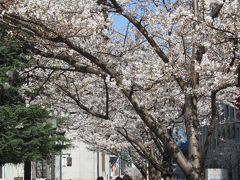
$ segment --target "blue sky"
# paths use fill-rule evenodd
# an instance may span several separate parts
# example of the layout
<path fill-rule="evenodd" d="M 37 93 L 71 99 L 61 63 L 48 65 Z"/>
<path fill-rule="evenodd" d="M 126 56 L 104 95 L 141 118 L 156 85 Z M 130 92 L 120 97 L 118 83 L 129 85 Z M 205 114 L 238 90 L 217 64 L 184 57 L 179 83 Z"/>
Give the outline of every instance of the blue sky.
<path fill-rule="evenodd" d="M 117 15 L 114 14 L 113 17 L 113 23 L 114 29 L 115 29 L 120 32 L 125 32 L 125 31 L 128 21 L 127 19 L 121 16 Z"/>

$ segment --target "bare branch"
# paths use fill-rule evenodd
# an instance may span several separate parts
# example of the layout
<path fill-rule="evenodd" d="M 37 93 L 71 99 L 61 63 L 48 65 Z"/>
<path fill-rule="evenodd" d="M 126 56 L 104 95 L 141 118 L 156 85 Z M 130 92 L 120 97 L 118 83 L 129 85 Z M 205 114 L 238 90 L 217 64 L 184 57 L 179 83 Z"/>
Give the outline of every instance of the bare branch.
<path fill-rule="evenodd" d="M 43 57 L 57 59 L 62 60 L 75 68 L 76 69 L 66 69 L 64 70 L 74 71 L 72 70 L 77 71 L 83 73 L 87 73 L 94 74 L 98 76 L 101 75 L 101 76 L 105 76 L 100 70 L 96 69 L 93 68 L 86 65 L 86 66 L 81 65 L 77 64 L 77 61 L 72 58 L 68 53 L 64 51 L 56 53 L 55 53 L 51 51 L 45 52 L 40 50 L 35 47 L 31 46 L 31 47 L 27 48 L 34 53 Z M 56 67 L 55 69 L 60 69 Z"/>
<path fill-rule="evenodd" d="M 35 92 L 33 96 L 31 96 L 31 100 L 33 100 L 37 97 L 35 96 L 38 96 L 43 89 L 44 86 L 49 80 L 55 71 L 56 70 L 52 70 L 48 76 L 42 84 L 41 84 L 36 93 Z"/>
<path fill-rule="evenodd" d="M 141 33 L 147 40 L 154 49 L 155 51 L 164 62 L 167 63 L 169 62 L 169 60 L 168 58 L 156 42 L 149 34 L 145 27 L 141 24 L 141 22 L 136 20 L 136 18 L 135 18 L 129 14 L 125 13 L 121 6 L 118 4 L 116 0 L 111 0 L 112 3 L 114 8 L 116 9 L 116 12 L 128 19 Z"/>
<path fill-rule="evenodd" d="M 166 173 L 167 172 L 166 169 L 161 166 L 156 159 L 156 158 L 153 157 L 150 151 L 148 151 L 140 141 L 136 139 L 132 136 L 127 133 L 125 129 L 125 134 L 123 131 L 119 130 L 118 129 L 118 133 L 119 133 L 126 138 L 126 140 L 130 142 L 132 145 L 133 143 L 136 150 L 141 152 L 151 163 L 154 167 L 163 173 Z"/>
<path fill-rule="evenodd" d="M 78 98 L 77 98 L 71 93 L 67 90 L 61 86 L 59 85 L 57 85 L 65 94 L 73 100 L 75 101 L 75 102 L 78 106 L 79 107 L 90 114 L 96 117 L 104 119 L 105 119 L 109 118 L 105 116 L 107 115 L 103 115 L 99 113 L 92 111 L 92 110 L 81 103 Z"/>
<path fill-rule="evenodd" d="M 105 115 L 108 120 L 109 117 L 109 91 L 108 86 L 105 78 L 104 81 L 104 82 L 106 94 L 106 114 Z"/>

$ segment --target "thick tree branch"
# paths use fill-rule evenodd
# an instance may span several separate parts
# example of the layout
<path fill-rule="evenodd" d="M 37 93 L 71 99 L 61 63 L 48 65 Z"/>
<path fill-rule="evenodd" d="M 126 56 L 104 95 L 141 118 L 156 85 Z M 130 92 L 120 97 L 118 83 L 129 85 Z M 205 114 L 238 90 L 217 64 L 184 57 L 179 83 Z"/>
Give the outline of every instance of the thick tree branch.
<path fill-rule="evenodd" d="M 238 81 L 234 81 L 236 82 L 226 82 L 218 85 L 212 89 L 212 93 L 217 93 L 222 90 L 225 89 L 230 88 L 228 87 L 233 87 L 238 85 Z"/>
<path fill-rule="evenodd" d="M 105 78 L 104 81 L 104 82 L 106 94 L 106 113 L 105 115 L 108 119 L 109 115 L 109 91 L 108 86 Z"/>
<path fill-rule="evenodd" d="M 125 13 L 121 6 L 118 4 L 116 0 L 111 0 L 113 7 L 114 8 L 115 8 L 117 13 L 123 16 L 129 20 L 141 33 L 146 39 L 153 48 L 158 55 L 165 63 L 169 63 L 170 61 L 169 59 L 160 47 L 153 38 L 148 32 L 145 27 L 141 24 L 141 22 L 136 20 L 136 18 L 135 18 L 129 14 Z M 182 78 L 178 77 L 174 75 L 174 77 L 177 82 L 181 88 L 182 89 L 184 89 L 184 84 L 185 84 Z"/>
<path fill-rule="evenodd" d="M 60 71 L 69 72 L 83 72 L 81 71 L 80 71 L 74 68 L 68 67 L 70 68 L 65 68 L 57 66 L 47 66 L 41 65 L 37 65 L 33 67 L 33 69 L 37 69 L 50 70 Z M 23 72 L 22 74 L 26 73 L 27 72 Z M 84 65 L 83 67 L 85 67 Z"/>
<path fill-rule="evenodd" d="M 123 93 L 124 93 L 126 97 L 128 97 L 133 107 L 136 112 L 141 118 L 145 124 L 149 127 L 163 143 L 166 149 L 175 159 L 180 166 L 184 169 L 185 173 L 192 171 L 192 166 L 188 161 L 179 148 L 173 140 L 166 131 L 167 130 L 162 129 L 162 127 L 157 127 L 155 122 L 153 121 L 154 119 L 151 115 L 146 112 L 144 107 L 140 106 L 139 107 L 140 103 L 136 96 L 133 96 L 129 97 L 128 91 L 124 91 L 123 89 Z"/>
<path fill-rule="evenodd" d="M 92 55 L 92 54 L 85 50 L 79 45 L 77 45 L 67 38 L 61 36 L 61 35 L 47 27 L 43 24 L 41 22 L 37 22 L 32 20 L 24 20 L 26 19 L 19 17 L 21 16 L 14 15 L 4 14 L 3 19 L 8 21 L 10 23 L 16 24 L 17 27 L 23 27 L 28 29 L 34 34 L 40 38 L 42 38 L 53 42 L 66 44 L 68 47 L 74 50 L 90 61 L 95 64 L 108 74 L 113 77 L 117 77 L 117 75 L 119 80 L 120 76 L 119 78 L 120 74 L 117 72 L 112 69 L 107 68 L 107 67 L 106 63 Z M 67 63 L 74 64 L 75 62 L 70 61 Z M 45 54 L 48 55 L 50 54 Z"/>
<path fill-rule="evenodd" d="M 202 161 L 202 167 L 204 167 L 206 158 L 207 158 L 208 151 L 212 136 L 216 128 L 217 121 L 216 123 L 217 116 L 217 112 L 216 97 L 217 93 L 222 90 L 237 84 L 229 83 L 224 83 L 214 89 L 211 94 L 211 117 L 207 132 L 206 139 L 204 145 L 204 149 Z"/>
<path fill-rule="evenodd" d="M 99 113 L 95 112 L 81 103 L 77 97 L 76 97 L 66 89 L 59 85 L 57 85 L 65 94 L 73 100 L 75 101 L 75 102 L 78 106 L 79 107 L 88 113 L 96 117 L 104 119 L 105 119 L 109 118 L 105 116 L 107 115 L 103 115 Z"/>
<path fill-rule="evenodd" d="M 206 158 L 207 158 L 207 156 L 209 145 L 211 141 L 211 138 L 213 134 L 216 127 L 217 110 L 216 101 L 216 92 L 212 92 L 211 97 L 211 113 L 210 126 L 208 126 L 207 134 L 206 139 L 204 145 L 204 149 L 202 161 L 202 167 L 204 167 Z"/>
<path fill-rule="evenodd" d="M 72 58 L 68 53 L 64 51 L 55 53 L 50 51 L 46 52 L 40 50 L 32 46 L 28 46 L 27 48 L 35 54 L 40 55 L 43 57 L 57 59 L 62 60 L 68 64 L 75 68 L 68 71 L 72 71 L 74 70 L 79 72 L 84 73 L 94 74 L 98 76 L 106 76 L 100 70 L 87 66 L 87 65 L 85 66 L 77 64 L 77 61 Z"/>
<path fill-rule="evenodd" d="M 149 35 L 148 31 L 146 29 L 141 23 L 141 22 L 136 20 L 134 17 L 129 14 L 125 13 L 121 6 L 118 4 L 116 0 L 111 0 L 113 6 L 116 10 L 116 12 L 128 19 L 141 33 L 147 40 L 154 49 L 155 51 L 164 62 L 167 63 L 169 62 L 169 60 L 168 58 L 156 42 L 153 38 L 153 37 Z"/>
<path fill-rule="evenodd" d="M 134 136 L 129 135 L 129 133 L 124 132 L 120 130 L 118 130 L 118 134 L 119 133 L 123 136 L 125 137 L 128 142 L 132 143 L 137 146 L 144 155 L 151 163 L 155 168 L 163 173 L 166 173 L 166 169 L 161 166 L 156 159 L 157 158 L 155 158 L 151 155 L 150 151 L 147 150 L 143 144 L 144 143 L 142 143 L 138 140 L 133 137 Z M 137 148 L 136 150 L 138 150 Z"/>
<path fill-rule="evenodd" d="M 40 86 L 37 91 L 38 92 L 36 92 L 31 96 L 31 100 L 34 100 L 40 93 L 43 89 L 45 84 L 47 83 L 55 71 L 56 70 L 52 70 L 49 74 L 47 78 L 45 80 Z"/>

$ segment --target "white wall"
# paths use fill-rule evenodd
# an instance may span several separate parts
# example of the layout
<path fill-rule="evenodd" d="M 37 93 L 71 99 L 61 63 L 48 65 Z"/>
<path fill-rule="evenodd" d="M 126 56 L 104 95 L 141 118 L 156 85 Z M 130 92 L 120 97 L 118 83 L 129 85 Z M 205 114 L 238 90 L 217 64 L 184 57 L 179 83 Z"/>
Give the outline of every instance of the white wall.
<path fill-rule="evenodd" d="M 23 177 L 24 174 L 23 169 L 23 165 L 21 164 L 17 165 L 9 164 L 5 164 L 3 167 L 2 172 L 3 170 L 3 178 L 1 179 L 6 180 L 13 180 L 15 176 L 16 177 Z"/>
<path fill-rule="evenodd" d="M 63 162 L 62 171 L 62 180 L 96 180 L 97 178 L 97 154 L 98 153 L 87 150 L 85 144 L 79 141 L 74 141 L 73 143 L 74 147 L 70 149 L 63 151 L 62 160 L 63 158 L 62 164 Z M 99 153 L 99 175 L 104 177 L 105 180 L 109 177 L 108 173 L 109 169 L 109 159 L 107 155 L 105 157 L 105 170 L 106 171 L 102 172 L 102 155 L 103 154 Z M 60 161 L 58 156 L 56 159 L 56 178 L 59 180 L 60 171 L 59 170 L 60 168 L 59 163 Z M 66 166 L 65 160 L 67 157 L 69 153 L 72 158 L 72 167 Z"/>
<path fill-rule="evenodd" d="M 62 179 L 65 180 L 94 180 L 96 175 L 96 154 L 93 152 L 88 151 L 83 143 L 79 142 L 74 142 L 74 148 L 67 150 L 63 151 L 62 160 L 62 165 L 63 163 L 62 170 Z M 68 155 L 69 153 L 72 158 L 72 166 L 70 167 L 66 166 L 65 161 L 64 161 Z M 56 159 L 56 174 L 57 172 L 56 178 L 61 179 L 59 178 L 60 174 L 59 165 L 60 161 L 58 156 Z"/>
<path fill-rule="evenodd" d="M 85 144 L 79 141 L 73 141 L 73 147 L 69 149 L 62 152 L 62 180 L 96 180 L 97 178 L 97 154 L 96 152 L 88 151 Z M 6 164 L 3 168 L 3 180 L 13 180 L 15 176 L 16 177 L 23 177 L 24 172 L 23 171 L 23 165 L 17 165 L 17 166 L 10 164 Z M 105 168 L 102 167 L 102 157 L 103 159 L 102 153 L 99 153 L 99 175 L 104 177 L 104 180 L 108 180 L 109 176 L 109 156 L 105 155 Z M 60 157 L 56 155 L 55 168 L 55 176 L 56 180 L 60 180 Z M 72 166 L 68 167 L 67 165 L 66 167 L 66 156 L 67 158 L 69 153 L 72 158 Z M 101 170 L 106 169 L 103 171 Z"/>

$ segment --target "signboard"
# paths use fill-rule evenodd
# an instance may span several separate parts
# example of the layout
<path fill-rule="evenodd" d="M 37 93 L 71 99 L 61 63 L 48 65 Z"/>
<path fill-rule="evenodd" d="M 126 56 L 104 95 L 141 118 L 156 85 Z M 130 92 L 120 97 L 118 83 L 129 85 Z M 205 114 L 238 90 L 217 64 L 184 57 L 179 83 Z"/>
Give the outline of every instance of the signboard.
<path fill-rule="evenodd" d="M 14 180 L 23 180 L 23 177 L 14 177 Z"/>
<path fill-rule="evenodd" d="M 227 169 L 206 169 L 206 180 L 228 180 L 228 173 Z"/>

